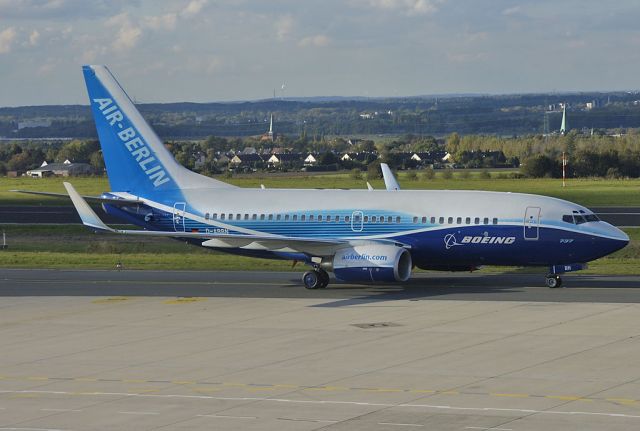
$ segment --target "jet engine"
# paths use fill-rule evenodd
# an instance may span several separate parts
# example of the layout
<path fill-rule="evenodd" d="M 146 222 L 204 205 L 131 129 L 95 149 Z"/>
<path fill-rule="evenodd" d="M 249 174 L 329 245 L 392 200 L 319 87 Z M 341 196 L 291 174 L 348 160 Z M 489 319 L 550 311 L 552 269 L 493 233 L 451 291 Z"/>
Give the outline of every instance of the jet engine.
<path fill-rule="evenodd" d="M 405 281 L 410 278 L 412 267 L 412 260 L 410 252 L 404 248 L 392 245 L 380 244 L 368 244 L 349 247 L 338 251 L 332 259 L 332 269 L 337 279 L 349 282 L 384 282 Z"/>

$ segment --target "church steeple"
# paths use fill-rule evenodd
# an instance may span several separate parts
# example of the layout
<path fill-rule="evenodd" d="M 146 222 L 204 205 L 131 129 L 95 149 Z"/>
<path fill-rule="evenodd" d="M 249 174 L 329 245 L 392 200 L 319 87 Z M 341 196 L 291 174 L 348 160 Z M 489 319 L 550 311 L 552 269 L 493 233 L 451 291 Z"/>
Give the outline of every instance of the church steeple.
<path fill-rule="evenodd" d="M 567 130 L 566 111 L 566 103 L 564 103 L 563 106 L 563 113 L 561 125 L 560 129 L 560 133 L 561 135 L 565 135 Z"/>

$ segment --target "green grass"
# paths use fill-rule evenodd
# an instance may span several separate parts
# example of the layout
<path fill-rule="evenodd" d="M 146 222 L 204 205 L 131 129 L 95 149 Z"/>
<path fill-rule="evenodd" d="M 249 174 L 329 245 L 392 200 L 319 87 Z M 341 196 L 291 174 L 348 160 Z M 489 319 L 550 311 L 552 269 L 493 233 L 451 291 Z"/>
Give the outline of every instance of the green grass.
<path fill-rule="evenodd" d="M 561 185 L 561 179 L 500 179 L 496 178 L 486 179 L 479 178 L 480 172 L 470 172 L 470 178 L 462 179 L 458 170 L 453 179 L 444 179 L 440 170 L 434 179 L 424 179 L 420 171 L 417 180 L 407 179 L 404 171 L 399 174 L 399 182 L 404 189 L 469 190 L 483 190 L 517 192 L 547 195 L 575 202 L 587 206 L 640 206 L 640 179 L 618 180 L 596 179 L 573 179 L 568 181 L 565 189 Z M 299 173 L 294 175 L 280 175 L 256 174 L 229 179 L 223 178 L 219 179 L 241 187 L 256 188 L 263 184 L 268 188 L 318 188 L 331 189 L 335 188 L 362 189 L 366 188 L 366 179 L 352 179 L 349 173 L 343 173 L 316 175 Z M 0 205 L 58 205 L 71 204 L 68 200 L 8 192 L 12 189 L 34 190 L 64 193 L 63 179 L 58 178 L 33 179 L 29 178 L 0 178 Z M 109 190 L 108 180 L 102 176 L 95 178 L 74 178 L 68 179 L 81 194 L 96 195 Z M 369 180 L 374 188 L 383 190 L 384 184 L 381 179 Z"/>
<path fill-rule="evenodd" d="M 141 241 L 138 238 L 105 234 L 95 234 L 81 226 L 48 226 L 44 225 L 24 226 L 0 226 L 7 234 L 8 249 L 0 252 L 0 267 L 10 268 L 105 269 L 114 269 L 117 262 L 122 262 L 127 269 L 216 270 L 264 270 L 283 271 L 292 270 L 292 262 L 250 258 L 231 255 L 194 246 L 175 240 L 156 238 L 148 238 Z M 611 255 L 590 263 L 590 268 L 580 273 L 591 274 L 603 274 L 636 275 L 640 274 L 640 228 L 624 229 L 631 239 L 630 244 L 625 248 Z M 485 267 L 481 272 L 545 272 L 545 268 L 527 268 Z M 299 272 L 302 266 L 298 266 L 294 270 Z"/>

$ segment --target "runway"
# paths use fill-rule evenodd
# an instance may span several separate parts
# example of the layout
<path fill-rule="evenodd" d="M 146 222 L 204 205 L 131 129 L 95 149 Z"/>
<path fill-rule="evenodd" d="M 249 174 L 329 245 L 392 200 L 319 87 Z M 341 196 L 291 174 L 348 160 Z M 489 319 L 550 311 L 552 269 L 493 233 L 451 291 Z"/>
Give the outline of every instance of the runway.
<path fill-rule="evenodd" d="M 123 296 L 279 298 L 329 299 L 334 306 L 348 305 L 361 301 L 425 300 L 506 301 L 640 303 L 640 276 L 595 276 L 567 274 L 563 276 L 565 289 L 550 289 L 544 286 L 544 272 L 537 274 L 431 273 L 415 273 L 407 284 L 369 285 L 354 285 L 333 281 L 327 289 L 305 290 L 301 282 L 302 267 L 299 272 L 163 271 L 30 270 L 0 269 L 0 296 Z"/>
<path fill-rule="evenodd" d="M 627 430 L 640 428 L 640 277 L 566 277 L 566 289 L 543 288 L 537 275 L 421 274 L 410 285 L 362 286 L 334 284 L 326 290 L 308 291 L 300 286 L 298 273 L 281 273 L 6 270 L 0 271 L 0 430 L 258 430 L 406 430 L 410 429 L 527 431 L 538 430 Z"/>

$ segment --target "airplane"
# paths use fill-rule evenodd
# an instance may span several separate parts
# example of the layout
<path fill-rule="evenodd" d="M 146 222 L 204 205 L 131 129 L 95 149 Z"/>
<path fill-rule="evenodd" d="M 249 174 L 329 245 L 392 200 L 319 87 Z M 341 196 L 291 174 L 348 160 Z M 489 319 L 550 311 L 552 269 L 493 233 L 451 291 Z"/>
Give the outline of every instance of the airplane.
<path fill-rule="evenodd" d="M 301 279 L 307 289 L 326 288 L 332 272 L 337 280 L 351 283 L 406 282 L 415 268 L 448 271 L 467 271 L 490 265 L 549 267 L 545 282 L 549 288 L 561 287 L 563 273 L 584 269 L 587 263 L 625 247 L 630 239 L 624 232 L 601 220 L 589 209 L 568 201 L 539 195 L 503 192 L 434 190 L 401 190 L 388 166 L 383 168 L 387 190 L 354 190 L 241 188 L 193 172 L 178 164 L 106 66 L 86 65 L 83 72 L 111 189 L 100 196 L 81 196 L 69 182 L 64 185 L 83 223 L 93 230 L 117 234 L 176 238 L 203 247 L 235 254 L 262 258 L 283 259 L 310 265 Z M 100 202 L 106 212 L 143 229 L 125 230 L 107 227 L 86 201 Z"/>

